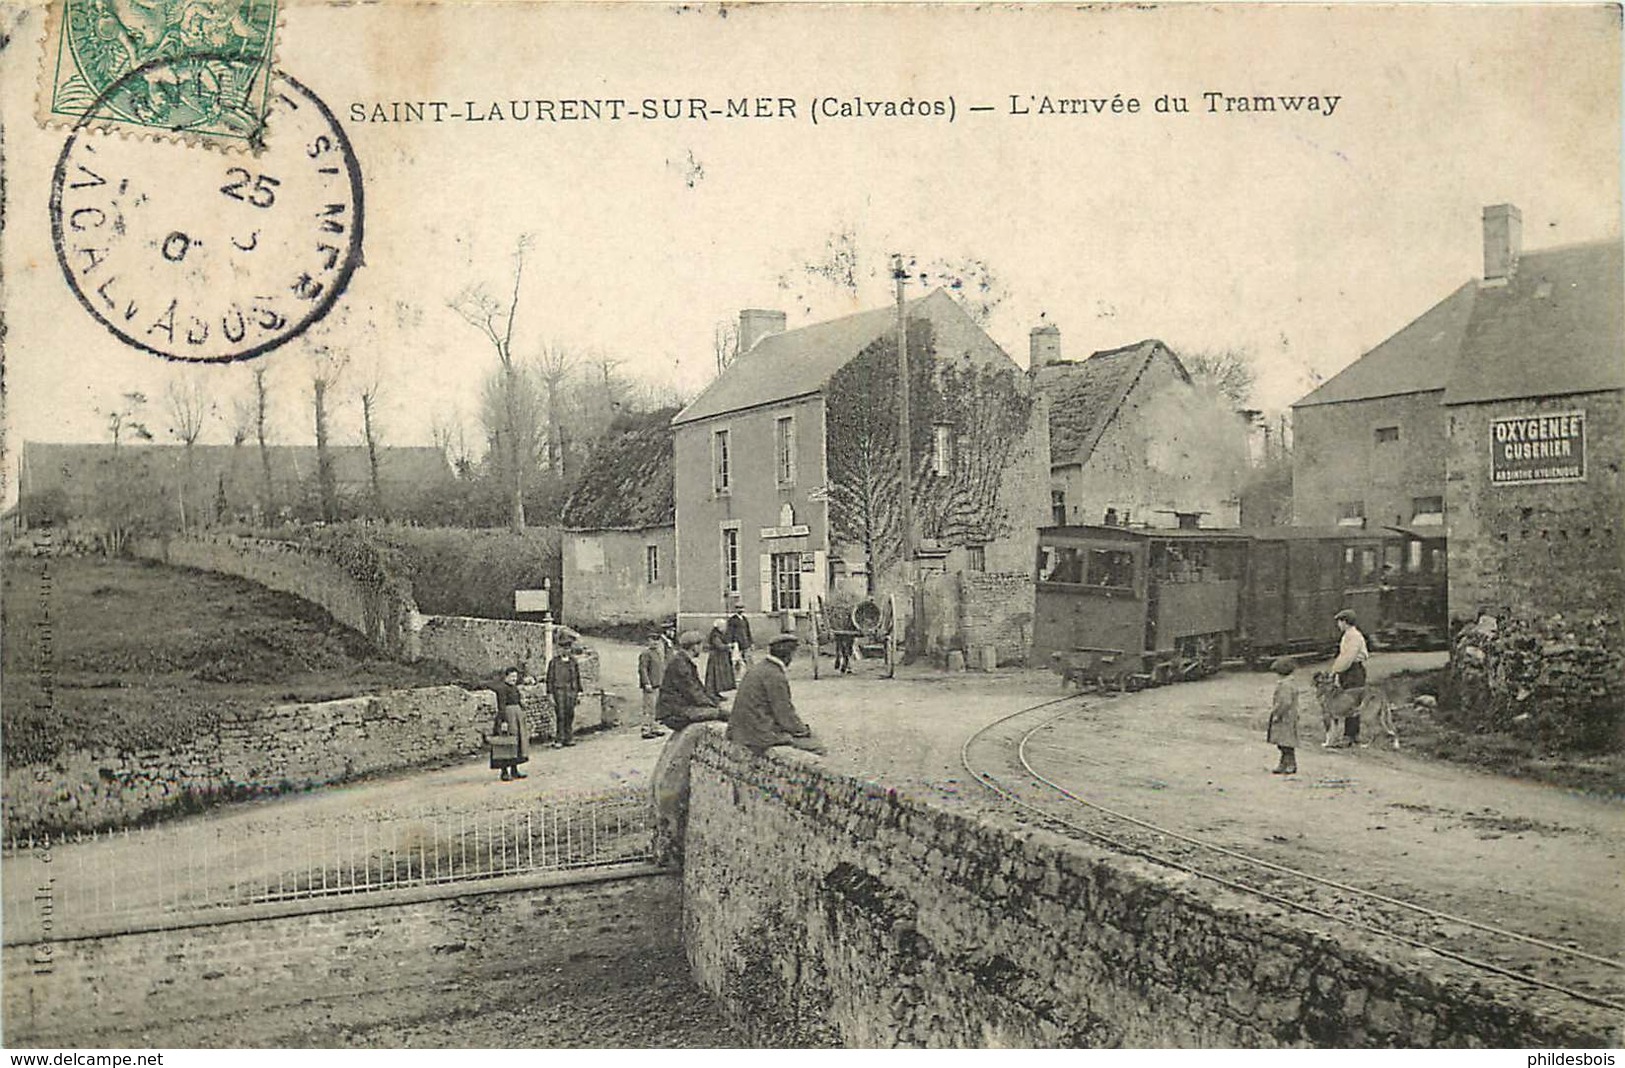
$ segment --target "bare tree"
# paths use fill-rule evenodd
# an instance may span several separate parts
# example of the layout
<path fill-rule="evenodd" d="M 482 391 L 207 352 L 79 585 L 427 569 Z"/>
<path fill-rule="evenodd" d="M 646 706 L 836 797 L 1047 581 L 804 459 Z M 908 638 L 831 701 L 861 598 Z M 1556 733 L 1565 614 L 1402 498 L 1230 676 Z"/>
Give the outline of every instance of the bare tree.
<path fill-rule="evenodd" d="M 739 356 L 739 336 L 737 323 L 732 320 L 725 320 L 717 323 L 714 330 L 713 346 L 717 373 L 719 377 Z"/>
<path fill-rule="evenodd" d="M 575 356 L 559 343 L 549 343 L 542 348 L 535 361 L 536 374 L 546 394 L 547 426 L 547 452 L 548 462 L 554 475 L 562 479 L 565 475 L 563 410 L 563 392 L 565 384 L 575 366 Z"/>
<path fill-rule="evenodd" d="M 167 386 L 165 400 L 170 422 L 169 433 L 182 443 L 184 452 L 182 484 L 177 488 L 182 534 L 188 529 L 188 501 L 192 497 L 195 474 L 195 445 L 210 420 L 216 413 L 216 406 L 202 377 L 203 368 L 182 368 Z M 197 511 L 193 508 L 194 524 Z"/>
<path fill-rule="evenodd" d="M 517 405 L 521 386 L 522 370 L 512 351 L 513 330 L 518 308 L 525 254 L 530 245 L 529 236 L 519 238 L 516 251 L 512 293 L 505 309 L 499 300 L 477 285 L 466 289 L 449 303 L 449 307 L 482 333 L 492 344 L 498 358 L 504 394 L 502 405 L 505 424 L 504 433 L 510 489 L 510 528 L 517 533 L 525 529 L 525 518 L 523 492 L 525 467 L 519 438 Z"/>
<path fill-rule="evenodd" d="M 95 410 L 105 419 L 110 435 L 115 458 L 125 435 L 142 440 L 150 441 L 154 438 L 143 419 L 147 398 L 143 392 L 133 391 L 122 394 L 118 403 L 109 408 Z"/>
<path fill-rule="evenodd" d="M 1235 408 L 1245 408 L 1249 404 L 1256 379 L 1256 369 L 1251 352 L 1240 348 L 1221 348 L 1196 351 L 1178 358 L 1196 383 L 1208 386 L 1227 399 Z"/>
<path fill-rule="evenodd" d="M 339 516 L 336 476 L 331 449 L 328 398 L 329 391 L 336 388 L 349 361 L 347 354 L 324 342 L 310 346 L 310 376 L 317 451 L 317 476 L 321 518 L 327 522 L 335 522 Z"/>
<path fill-rule="evenodd" d="M 269 397 L 267 379 L 267 368 L 262 362 L 253 369 L 253 413 L 254 429 L 261 461 L 263 484 L 263 512 L 266 523 L 274 521 L 276 510 L 272 465 L 269 450 Z"/>
<path fill-rule="evenodd" d="M 153 435 L 145 422 L 146 394 L 137 391 L 123 393 L 115 405 L 96 412 L 105 419 L 112 446 L 111 456 L 97 493 L 97 509 L 106 526 L 103 547 L 108 556 L 119 556 L 141 527 L 157 517 L 149 488 L 136 475 L 119 451 L 126 439 L 152 441 Z"/>
<path fill-rule="evenodd" d="M 386 513 L 380 481 L 380 449 L 381 429 L 379 423 L 378 410 L 383 394 L 383 376 L 378 362 L 374 359 L 360 375 L 357 386 L 357 395 L 362 407 L 364 441 L 368 457 L 370 489 L 374 514 L 382 518 Z"/>
<path fill-rule="evenodd" d="M 449 415 L 435 415 L 431 425 L 432 439 L 436 448 L 440 450 L 458 477 L 466 476 L 472 468 L 472 455 L 467 439 L 466 425 L 461 409 L 453 408 Z"/>

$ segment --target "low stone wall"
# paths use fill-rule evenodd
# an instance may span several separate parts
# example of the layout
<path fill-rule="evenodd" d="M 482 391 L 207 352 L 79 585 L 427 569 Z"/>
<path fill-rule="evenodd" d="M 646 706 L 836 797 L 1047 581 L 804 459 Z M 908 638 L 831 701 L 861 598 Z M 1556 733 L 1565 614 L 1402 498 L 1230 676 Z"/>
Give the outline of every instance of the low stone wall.
<path fill-rule="evenodd" d="M 549 624 L 455 616 L 421 616 L 417 628 L 416 646 L 418 658 L 441 661 L 481 676 L 495 677 L 508 667 L 519 666 L 524 674 L 540 679 L 545 675 Z M 590 691 L 598 689 L 598 657 L 590 652 L 579 657 L 583 686 Z M 554 625 L 551 630 L 580 638 L 574 630 Z"/>
<path fill-rule="evenodd" d="M 137 557 L 193 569 L 237 576 L 277 591 L 288 593 L 324 608 L 336 621 L 363 635 L 379 650 L 398 659 L 413 659 L 408 648 L 416 609 L 409 597 L 370 590 L 347 575 L 338 565 L 304 552 L 290 543 L 243 537 L 208 535 L 137 540 L 131 550 Z"/>
<path fill-rule="evenodd" d="M 696 744 L 684 853 L 684 940 L 695 977 L 758 1045 L 1001 1047 L 1114 1046 L 1598 1046 L 1615 1038 L 1607 1013 L 1540 1016 L 1528 1007 L 1527 989 L 1435 957 L 1423 965 L 1409 948 L 1257 902 L 1193 877 L 1051 834 L 899 797 L 894 791 L 825 772 L 816 757 L 782 749 L 758 758 L 709 731 Z"/>
<path fill-rule="evenodd" d="M 546 968 L 581 954 L 633 958 L 643 949 L 676 947 L 681 890 L 676 875 L 646 869 L 605 875 L 557 875 L 418 889 L 209 913 L 207 925 L 3 947 L 5 1037 L 10 1046 L 129 1046 L 136 1035 L 147 1045 L 191 1045 L 165 1040 L 187 1025 L 187 1035 L 218 1034 L 218 1045 L 233 1045 L 230 1020 L 312 1000 L 376 995 L 387 990 L 464 983 L 477 977 Z M 218 1030 L 198 1025 L 219 1018 Z"/>
<path fill-rule="evenodd" d="M 961 576 L 961 628 L 966 648 L 970 650 L 991 646 L 996 649 L 1001 663 L 1025 662 L 1031 653 L 1032 627 L 1035 599 L 1035 584 L 1030 573 L 986 572 L 964 572 Z"/>

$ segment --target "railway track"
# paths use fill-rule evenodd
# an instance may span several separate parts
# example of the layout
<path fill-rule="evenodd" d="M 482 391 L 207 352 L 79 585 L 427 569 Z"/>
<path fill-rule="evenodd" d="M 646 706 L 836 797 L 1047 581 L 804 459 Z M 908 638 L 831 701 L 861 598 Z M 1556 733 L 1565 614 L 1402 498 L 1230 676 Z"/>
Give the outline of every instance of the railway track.
<path fill-rule="evenodd" d="M 1407 899 L 1394 892 L 1379 891 L 1297 868 L 1182 829 L 1160 825 L 1101 802 L 1093 784 L 1060 781 L 1065 773 L 1043 766 L 1042 737 L 1060 721 L 1077 718 L 1118 697 L 1083 701 L 1080 695 L 1070 695 L 1020 709 L 988 724 L 966 738 L 960 756 L 967 773 L 1006 802 L 1066 834 L 1210 881 L 1236 892 L 1449 959 L 1485 975 L 1507 981 L 1527 995 L 1625 1013 L 1625 961 Z M 1070 752 L 1068 761 L 1099 767 L 1101 776 L 1128 771 L 1105 761 Z"/>

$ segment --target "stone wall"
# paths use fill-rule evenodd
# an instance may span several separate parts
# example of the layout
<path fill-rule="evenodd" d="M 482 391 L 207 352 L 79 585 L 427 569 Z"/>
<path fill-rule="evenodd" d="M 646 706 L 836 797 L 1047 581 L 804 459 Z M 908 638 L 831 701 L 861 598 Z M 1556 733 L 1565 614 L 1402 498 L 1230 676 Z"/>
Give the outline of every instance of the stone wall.
<path fill-rule="evenodd" d="M 1448 442 L 1446 412 L 1441 406 L 1442 390 L 1297 408 L 1293 409 L 1292 439 L 1293 522 L 1299 525 L 1328 526 L 1338 523 L 1342 503 L 1362 501 L 1368 529 L 1411 523 L 1414 498 L 1442 496 L 1445 492 Z M 1378 441 L 1376 430 L 1396 427 L 1398 438 Z"/>
<path fill-rule="evenodd" d="M 325 702 L 281 705 L 250 714 L 231 715 L 181 747 L 133 752 L 69 750 L 48 764 L 7 767 L 3 777 L 4 830 L 7 835 L 88 830 L 131 823 L 150 816 L 237 797 L 313 787 L 468 756 L 481 751 L 495 712 L 495 693 L 450 686 L 396 691 Z M 521 686 L 529 736 L 549 740 L 555 731 L 552 707 L 542 686 Z M 602 723 L 601 701 L 593 694 L 578 706 L 576 730 L 589 729 Z"/>
<path fill-rule="evenodd" d="M 413 660 L 410 644 L 416 608 L 409 597 L 366 589 L 333 563 L 302 551 L 291 543 L 243 537 L 211 535 L 138 540 L 131 549 L 137 557 L 193 569 L 237 576 L 281 592 L 285 592 L 322 607 L 339 623 L 363 635 L 378 649 L 398 659 Z"/>
<path fill-rule="evenodd" d="M 565 531 L 562 546 L 564 584 L 569 593 L 567 620 L 575 626 L 588 626 L 667 623 L 677 615 L 678 605 L 676 577 L 677 569 L 675 527 L 669 526 L 638 531 Z M 655 551 L 657 574 L 650 582 L 648 554 L 651 548 Z"/>
<path fill-rule="evenodd" d="M 542 678 L 547 668 L 548 632 L 567 633 L 579 639 L 575 631 L 543 623 L 451 616 L 419 616 L 416 642 L 419 658 L 444 662 L 481 678 L 497 678 L 507 667 L 518 666 L 525 675 Z M 598 689 L 599 671 L 597 656 L 589 651 L 579 656 L 584 687 L 589 691 Z"/>
<path fill-rule="evenodd" d="M 1552 1020 L 1529 1011 L 1525 989 L 1435 958 L 1420 966 L 1415 951 L 1298 914 L 1288 914 L 1186 875 L 996 818 L 977 819 L 822 770 L 816 757 L 784 750 L 758 758 L 708 732 L 696 743 L 684 853 L 684 942 L 697 980 L 758 1044 L 975 1047 L 1136 1046 L 1459 1046 L 1530 1047 L 1607 1044 L 1616 1022 L 1599 1013 Z"/>
<path fill-rule="evenodd" d="M 1036 585 L 1030 572 L 965 572 L 961 577 L 961 626 L 967 650 L 990 646 L 997 648 L 999 662 L 1025 661 L 1030 657 Z"/>
<path fill-rule="evenodd" d="M 131 1034 L 164 1046 L 168 1027 L 219 1018 L 220 1045 L 230 1045 L 230 1020 L 312 1000 L 374 996 L 388 990 L 462 983 L 483 975 L 545 969 L 579 955 L 634 957 L 639 949 L 675 947 L 680 889 L 675 875 L 642 870 L 605 875 L 554 875 L 412 890 L 212 912 L 207 925 L 46 943 L 4 946 L 4 1036 L 12 1046 L 129 1046 Z"/>
<path fill-rule="evenodd" d="M 1451 618 L 1472 620 L 1481 605 L 1527 617 L 1562 613 L 1571 618 L 1599 612 L 1617 615 L 1625 599 L 1625 541 L 1621 528 L 1625 511 L 1625 399 L 1617 392 L 1451 407 L 1449 411 L 1449 480 L 1446 492 L 1449 527 L 1449 610 Z M 1585 411 L 1585 481 L 1494 486 L 1490 481 L 1492 419 L 1576 411 Z"/>

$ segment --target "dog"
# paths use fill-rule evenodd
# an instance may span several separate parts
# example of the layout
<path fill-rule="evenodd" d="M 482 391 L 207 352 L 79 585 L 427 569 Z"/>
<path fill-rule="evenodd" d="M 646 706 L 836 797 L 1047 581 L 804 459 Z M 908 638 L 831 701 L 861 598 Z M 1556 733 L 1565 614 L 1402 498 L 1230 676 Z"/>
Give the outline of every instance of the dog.
<path fill-rule="evenodd" d="M 1400 745 L 1392 702 L 1380 685 L 1368 684 L 1361 689 L 1348 691 L 1342 689 L 1336 677 L 1329 672 L 1316 672 L 1313 677 L 1316 695 L 1322 709 L 1322 720 L 1325 733 L 1323 747 L 1335 748 L 1344 745 L 1345 720 L 1352 715 L 1359 716 L 1362 729 L 1373 734 L 1378 730 L 1387 736 L 1391 750 L 1399 751 Z M 1370 741 L 1361 741 L 1361 747 L 1369 747 Z"/>

